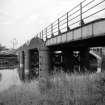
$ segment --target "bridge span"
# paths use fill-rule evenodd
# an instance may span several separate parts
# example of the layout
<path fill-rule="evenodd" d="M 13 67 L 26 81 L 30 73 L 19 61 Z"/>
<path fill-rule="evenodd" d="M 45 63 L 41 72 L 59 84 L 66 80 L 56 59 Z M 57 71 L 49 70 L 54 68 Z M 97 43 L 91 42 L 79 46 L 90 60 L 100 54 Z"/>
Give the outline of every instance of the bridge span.
<path fill-rule="evenodd" d="M 85 0 L 78 5 L 70 11 L 65 14 L 61 17 L 59 18 L 50 25 L 43 30 L 28 42 L 23 45 L 19 48 L 17 50 L 17 54 L 19 55 L 20 67 L 20 71 L 22 75 L 21 77 L 25 79 L 24 74 L 28 74 L 31 79 L 31 75 L 40 77 L 45 74 L 50 72 L 50 74 L 54 70 L 63 70 L 66 72 L 75 72 L 73 71 L 79 72 L 83 71 L 81 72 L 89 71 L 87 72 L 101 71 L 103 59 L 105 55 L 105 47 L 104 49 L 105 43 L 105 20 L 104 16 L 102 19 L 102 13 L 105 13 L 105 8 L 103 8 L 99 9 L 99 7 L 103 7 L 101 5 L 105 4 L 104 0 L 97 3 L 96 0 L 94 0 L 87 2 Z M 97 11 L 89 12 L 93 9 Z M 92 6 L 88 6 L 91 5 L 92 3 Z M 98 17 L 101 16 L 100 18 Z"/>
<path fill-rule="evenodd" d="M 60 34 L 56 36 L 54 36 L 50 38 L 46 41 L 46 46 L 59 46 L 66 45 L 66 46 L 68 45 L 72 47 L 87 46 L 87 47 L 96 46 L 105 46 L 104 37 L 105 39 L 105 29 L 104 31 L 105 23 L 105 18 L 101 19 L 98 19 L 83 25 L 75 28 L 71 30 Z"/>

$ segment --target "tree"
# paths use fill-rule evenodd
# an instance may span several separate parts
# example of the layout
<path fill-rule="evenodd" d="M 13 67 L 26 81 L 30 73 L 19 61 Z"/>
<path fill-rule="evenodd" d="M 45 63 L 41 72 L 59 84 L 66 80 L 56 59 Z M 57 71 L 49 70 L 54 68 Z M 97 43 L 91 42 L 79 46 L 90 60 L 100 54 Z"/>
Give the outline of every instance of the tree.
<path fill-rule="evenodd" d="M 6 47 L 0 44 L 0 51 L 8 49 Z"/>

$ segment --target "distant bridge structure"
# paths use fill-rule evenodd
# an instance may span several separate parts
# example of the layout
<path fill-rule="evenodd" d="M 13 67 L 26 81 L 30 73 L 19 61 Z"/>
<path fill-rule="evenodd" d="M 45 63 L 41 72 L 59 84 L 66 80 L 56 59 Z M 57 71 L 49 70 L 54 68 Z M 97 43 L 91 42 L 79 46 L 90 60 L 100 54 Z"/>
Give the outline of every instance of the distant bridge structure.
<path fill-rule="evenodd" d="M 30 74 L 34 74 L 40 76 L 52 71 L 56 68 L 58 69 L 62 69 L 66 72 L 74 72 L 74 70 L 79 71 L 92 71 L 96 70 L 97 72 L 101 71 L 101 65 L 103 56 L 105 56 L 104 50 L 105 42 L 105 15 L 104 17 L 105 11 L 105 0 L 101 0 L 101 1 L 94 0 L 90 1 L 85 0 L 71 10 L 59 18 L 39 33 L 38 33 L 34 39 L 33 37 L 31 41 L 30 39 L 30 43 L 26 44 L 26 43 L 17 50 L 19 57 L 20 62 L 20 66 L 23 75 L 27 71 L 32 73 Z M 79 69 L 75 68 L 78 66 Z"/>

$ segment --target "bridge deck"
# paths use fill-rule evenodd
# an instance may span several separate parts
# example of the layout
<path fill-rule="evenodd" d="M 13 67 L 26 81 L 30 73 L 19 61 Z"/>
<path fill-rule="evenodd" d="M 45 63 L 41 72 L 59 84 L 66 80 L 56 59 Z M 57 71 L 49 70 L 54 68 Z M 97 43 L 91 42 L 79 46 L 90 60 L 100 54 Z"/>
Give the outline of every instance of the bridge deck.
<path fill-rule="evenodd" d="M 105 34 L 105 28 L 104 30 L 105 26 L 105 19 L 99 19 L 88 23 L 81 27 L 78 27 L 67 32 L 61 34 L 57 36 L 54 36 L 54 37 L 47 40 L 46 43 L 47 46 L 50 46 L 59 44 L 71 42 L 81 40 L 92 38 L 104 36 Z"/>

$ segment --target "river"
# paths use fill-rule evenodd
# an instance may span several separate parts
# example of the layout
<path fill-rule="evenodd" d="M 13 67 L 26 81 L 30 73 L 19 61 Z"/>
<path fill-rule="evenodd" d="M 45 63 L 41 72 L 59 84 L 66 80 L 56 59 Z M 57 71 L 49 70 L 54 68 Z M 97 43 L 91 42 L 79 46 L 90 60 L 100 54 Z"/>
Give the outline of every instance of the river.
<path fill-rule="evenodd" d="M 14 85 L 21 85 L 22 82 L 21 81 L 19 78 L 18 71 L 17 70 L 19 69 L 3 69 L 5 70 L 0 70 L 0 92 L 1 92 L 8 89 L 9 88 Z"/>

